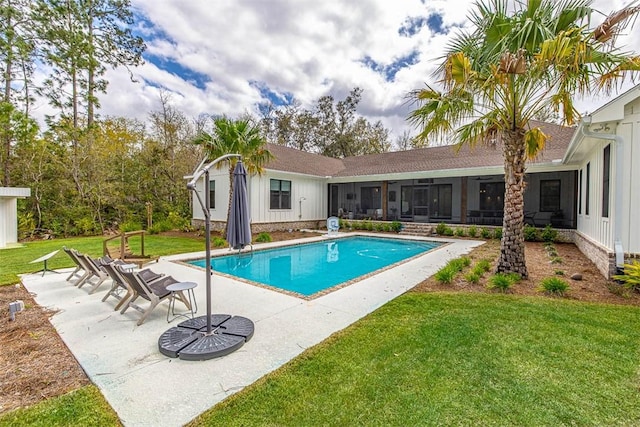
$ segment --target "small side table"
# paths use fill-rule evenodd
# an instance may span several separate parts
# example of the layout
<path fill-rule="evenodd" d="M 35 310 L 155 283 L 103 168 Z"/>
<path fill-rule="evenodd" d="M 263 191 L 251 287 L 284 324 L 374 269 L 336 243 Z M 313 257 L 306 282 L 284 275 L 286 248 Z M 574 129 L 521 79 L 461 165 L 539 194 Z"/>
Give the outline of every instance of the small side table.
<path fill-rule="evenodd" d="M 181 295 L 181 300 L 184 301 L 184 290 L 186 293 L 191 313 L 191 319 L 193 319 L 196 312 L 197 314 L 197 305 L 194 292 L 194 288 L 197 287 L 197 283 L 193 282 L 179 282 L 167 286 L 166 289 L 171 292 L 172 296 L 169 302 L 169 307 L 167 313 L 167 322 L 173 321 L 177 317 L 181 316 L 189 318 L 187 314 L 175 314 L 175 302 L 177 295 Z M 169 315 L 170 311 L 174 318 L 169 319 Z"/>

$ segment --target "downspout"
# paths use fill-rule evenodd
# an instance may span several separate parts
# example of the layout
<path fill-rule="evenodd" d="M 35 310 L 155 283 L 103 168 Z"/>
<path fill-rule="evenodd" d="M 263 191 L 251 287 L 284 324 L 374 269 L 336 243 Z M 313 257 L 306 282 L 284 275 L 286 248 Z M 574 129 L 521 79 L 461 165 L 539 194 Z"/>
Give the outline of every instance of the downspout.
<path fill-rule="evenodd" d="M 616 264 L 616 268 L 623 268 L 624 264 L 624 251 L 622 241 L 622 210 L 623 194 L 622 190 L 624 153 L 623 146 L 624 139 L 620 136 L 616 134 L 603 134 L 592 132 L 585 129 L 591 124 L 591 117 L 587 115 L 582 121 L 581 131 L 583 136 L 615 142 L 616 169 L 615 176 L 614 209 L 615 207 L 614 222 L 614 248 Z"/>

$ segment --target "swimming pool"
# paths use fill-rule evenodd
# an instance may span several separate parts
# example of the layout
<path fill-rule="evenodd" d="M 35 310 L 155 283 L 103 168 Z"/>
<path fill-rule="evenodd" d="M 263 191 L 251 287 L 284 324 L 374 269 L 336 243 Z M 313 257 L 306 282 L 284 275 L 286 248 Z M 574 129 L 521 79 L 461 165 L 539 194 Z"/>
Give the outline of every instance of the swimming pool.
<path fill-rule="evenodd" d="M 293 245 L 272 249 L 212 258 L 211 262 L 213 271 L 237 277 L 242 279 L 302 295 L 307 297 L 361 277 L 431 250 L 437 247 L 442 243 L 434 242 L 356 236 L 305 244 Z M 205 259 L 200 259 L 187 262 L 192 265 L 205 268 Z"/>

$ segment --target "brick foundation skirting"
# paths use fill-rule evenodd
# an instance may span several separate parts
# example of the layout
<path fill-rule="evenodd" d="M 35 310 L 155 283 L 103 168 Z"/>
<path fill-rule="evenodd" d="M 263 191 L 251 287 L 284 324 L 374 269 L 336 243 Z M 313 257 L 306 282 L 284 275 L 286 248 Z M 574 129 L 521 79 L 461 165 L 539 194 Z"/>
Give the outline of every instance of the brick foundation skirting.
<path fill-rule="evenodd" d="M 613 275 L 617 273 L 616 268 L 615 252 L 608 249 L 584 235 L 576 231 L 575 234 L 575 244 L 596 266 L 605 278 L 609 279 Z M 624 253 L 624 262 L 629 263 L 635 259 L 640 259 L 640 253 Z"/>

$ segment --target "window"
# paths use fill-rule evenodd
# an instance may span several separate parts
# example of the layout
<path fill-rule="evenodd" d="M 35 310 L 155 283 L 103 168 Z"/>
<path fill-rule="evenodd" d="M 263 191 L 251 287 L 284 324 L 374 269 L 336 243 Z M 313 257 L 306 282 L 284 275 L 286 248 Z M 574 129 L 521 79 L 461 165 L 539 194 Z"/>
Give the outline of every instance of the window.
<path fill-rule="evenodd" d="M 603 186 L 602 213 L 602 217 L 609 217 L 609 202 L 610 180 L 610 145 L 607 145 L 604 150 L 603 155 Z"/>
<path fill-rule="evenodd" d="M 430 213 L 431 217 L 440 218 L 451 218 L 452 214 L 452 184 L 440 184 L 430 186 Z"/>
<path fill-rule="evenodd" d="M 560 211 L 561 193 L 561 180 L 540 180 L 540 212 L 556 212 Z"/>
<path fill-rule="evenodd" d="M 291 209 L 291 181 L 272 179 L 270 181 L 270 209 Z"/>
<path fill-rule="evenodd" d="M 579 172 L 578 193 L 578 213 L 582 215 L 582 203 L 583 183 L 583 171 L 581 168 Z"/>
<path fill-rule="evenodd" d="M 586 170 L 585 192 L 585 214 L 589 216 L 590 200 L 590 163 L 587 163 Z"/>
<path fill-rule="evenodd" d="M 370 209 L 381 209 L 381 187 L 361 187 L 361 210 L 366 213 Z"/>
<path fill-rule="evenodd" d="M 209 185 L 209 209 L 215 209 L 215 180 L 210 180 Z"/>
<path fill-rule="evenodd" d="M 494 183 L 480 183 L 480 210 L 487 211 L 502 211 L 504 208 L 504 202 L 503 200 L 505 192 L 505 186 L 504 182 L 498 182 Z"/>

